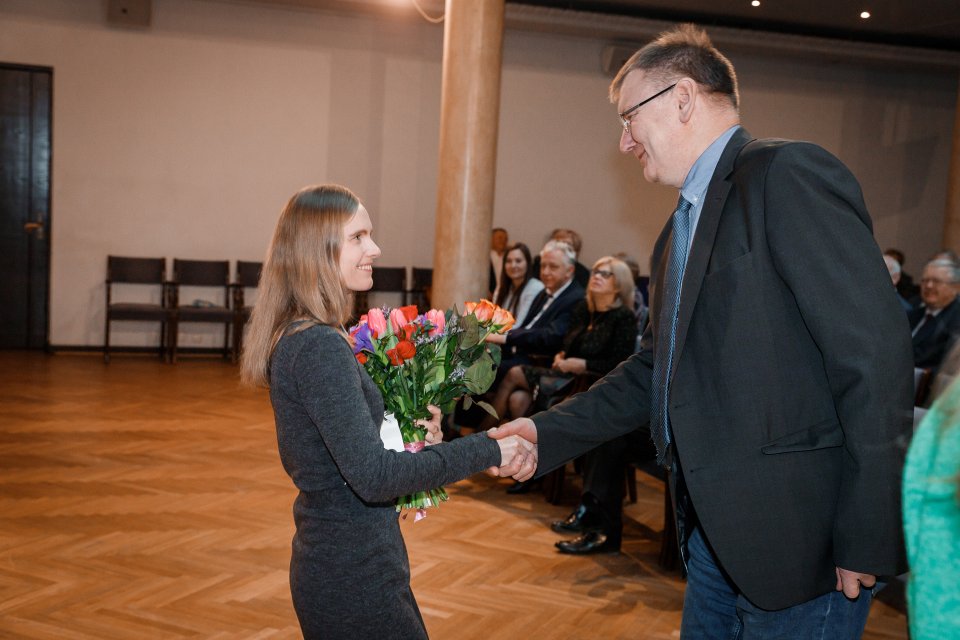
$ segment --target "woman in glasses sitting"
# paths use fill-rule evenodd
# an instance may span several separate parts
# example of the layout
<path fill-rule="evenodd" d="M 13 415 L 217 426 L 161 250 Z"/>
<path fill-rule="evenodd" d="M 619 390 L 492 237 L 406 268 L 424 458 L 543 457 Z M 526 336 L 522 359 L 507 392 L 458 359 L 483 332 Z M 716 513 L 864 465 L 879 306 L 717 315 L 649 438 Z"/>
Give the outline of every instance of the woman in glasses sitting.
<path fill-rule="evenodd" d="M 564 338 L 562 350 L 555 355 L 551 368 L 521 364 L 510 369 L 497 389 L 492 404 L 501 418 L 525 416 L 532 406 L 536 389 L 538 408 L 548 408 L 552 396 L 563 394 L 559 387 L 570 388 L 576 375 L 589 373 L 598 377 L 607 373 L 634 351 L 637 332 L 636 318 L 633 312 L 635 285 L 629 267 L 622 261 L 608 255 L 598 260 L 593 267 L 584 300 L 573 309 L 569 328 Z"/>

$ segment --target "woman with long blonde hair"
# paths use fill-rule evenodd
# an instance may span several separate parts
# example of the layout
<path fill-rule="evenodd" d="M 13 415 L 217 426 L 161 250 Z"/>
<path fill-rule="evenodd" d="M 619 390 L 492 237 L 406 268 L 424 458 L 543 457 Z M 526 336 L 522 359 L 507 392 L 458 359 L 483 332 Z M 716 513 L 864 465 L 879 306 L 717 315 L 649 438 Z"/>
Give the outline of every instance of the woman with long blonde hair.
<path fill-rule="evenodd" d="M 266 259 L 241 366 L 241 377 L 249 385 L 268 386 L 274 411 L 281 462 L 299 491 L 293 507 L 296 531 L 293 539 L 290 578 L 293 603 L 305 638 L 426 638 L 426 630 L 410 586 L 409 566 L 394 504 L 394 497 L 453 482 L 484 469 L 508 463 L 516 469 L 526 457 L 528 448 L 519 441 L 497 441 L 480 434 L 430 446 L 416 454 L 385 449 L 378 434 L 385 410 L 380 392 L 353 355 L 344 326 L 350 315 L 353 293 L 371 288 L 373 263 L 381 252 L 373 240 L 370 216 L 354 194 L 342 186 L 325 185 L 305 188 L 293 196 L 282 211 Z M 426 422 L 429 443 L 439 443 L 439 411 L 434 408 L 432 420 Z"/>

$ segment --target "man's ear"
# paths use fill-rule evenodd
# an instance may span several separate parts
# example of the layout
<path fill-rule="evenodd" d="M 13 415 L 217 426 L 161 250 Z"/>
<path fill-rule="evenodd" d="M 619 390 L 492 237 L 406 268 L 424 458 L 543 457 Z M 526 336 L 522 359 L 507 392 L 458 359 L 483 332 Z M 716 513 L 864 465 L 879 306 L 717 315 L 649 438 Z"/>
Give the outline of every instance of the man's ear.
<path fill-rule="evenodd" d="M 685 124 L 689 122 L 697 105 L 699 98 L 704 97 L 700 95 L 699 87 L 691 78 L 683 78 L 677 82 L 677 86 L 674 89 L 674 101 L 679 114 L 680 121 Z"/>

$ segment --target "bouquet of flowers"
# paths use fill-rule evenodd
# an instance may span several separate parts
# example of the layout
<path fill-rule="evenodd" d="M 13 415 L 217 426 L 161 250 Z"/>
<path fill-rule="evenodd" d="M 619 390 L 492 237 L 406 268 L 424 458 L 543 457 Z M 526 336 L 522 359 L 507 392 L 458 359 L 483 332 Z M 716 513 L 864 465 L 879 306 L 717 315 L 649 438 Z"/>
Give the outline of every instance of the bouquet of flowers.
<path fill-rule="evenodd" d="M 445 312 L 433 308 L 421 315 L 415 306 L 370 309 L 349 331 L 355 356 L 381 390 L 386 409 L 398 423 L 404 450 L 415 453 L 423 449 L 426 430 L 413 421 L 431 417 L 426 405 L 436 405 L 445 413 L 451 413 L 457 400 L 462 396 L 467 409 L 472 404 L 471 395 L 485 393 L 492 383 L 501 358 L 499 346 L 485 342 L 486 335 L 506 332 L 515 324 L 512 314 L 487 300 L 466 303 L 462 315 L 455 307 Z M 424 510 L 448 499 L 445 490 L 441 487 L 398 498 L 397 509 L 417 509 L 417 521 L 425 515 Z M 495 416 L 493 408 L 487 403 L 476 403 Z"/>

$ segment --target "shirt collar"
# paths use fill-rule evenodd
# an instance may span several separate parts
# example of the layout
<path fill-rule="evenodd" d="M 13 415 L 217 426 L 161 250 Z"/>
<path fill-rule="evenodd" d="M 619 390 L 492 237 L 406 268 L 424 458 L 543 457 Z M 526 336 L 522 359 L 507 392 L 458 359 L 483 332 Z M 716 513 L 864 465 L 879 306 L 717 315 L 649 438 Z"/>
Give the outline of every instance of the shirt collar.
<path fill-rule="evenodd" d="M 734 134 L 742 127 L 738 124 L 729 128 L 724 132 L 702 152 L 688 173 L 680 192 L 682 197 L 696 207 L 699 205 L 707 190 L 723 151 Z"/>

